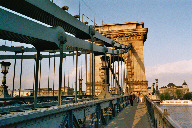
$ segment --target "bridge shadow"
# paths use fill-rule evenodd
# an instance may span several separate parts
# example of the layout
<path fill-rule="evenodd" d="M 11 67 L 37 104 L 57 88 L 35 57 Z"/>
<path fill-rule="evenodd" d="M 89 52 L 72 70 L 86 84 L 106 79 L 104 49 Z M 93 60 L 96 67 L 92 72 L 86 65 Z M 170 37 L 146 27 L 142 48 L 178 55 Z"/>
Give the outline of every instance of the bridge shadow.
<path fill-rule="evenodd" d="M 133 54 L 135 57 L 137 61 L 144 73 L 145 73 L 144 63 L 143 63 L 136 50 L 132 47 L 132 49 L 131 49 L 134 54 Z"/>
<path fill-rule="evenodd" d="M 148 128 L 152 127 L 150 125 L 149 119 L 148 121 L 148 116 L 145 105 L 142 103 L 136 103 L 136 101 L 134 101 L 134 105 L 132 106 L 130 106 L 130 105 L 126 107 L 123 111 L 120 112 L 118 116 L 113 119 L 106 127 L 107 128 L 113 128 L 111 127 L 118 128 L 138 128 L 143 127 Z"/>

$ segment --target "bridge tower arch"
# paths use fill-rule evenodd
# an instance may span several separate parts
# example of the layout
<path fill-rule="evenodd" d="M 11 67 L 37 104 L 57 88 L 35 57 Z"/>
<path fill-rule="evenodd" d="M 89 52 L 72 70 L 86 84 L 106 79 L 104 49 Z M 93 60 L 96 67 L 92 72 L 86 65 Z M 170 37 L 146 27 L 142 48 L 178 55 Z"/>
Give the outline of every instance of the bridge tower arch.
<path fill-rule="evenodd" d="M 123 61 L 126 63 L 126 83 L 129 88 L 129 93 L 132 92 L 137 95 L 138 94 L 147 94 L 148 80 L 147 82 L 145 74 L 144 57 L 143 50 L 144 42 L 146 41 L 147 37 L 148 28 L 144 28 L 144 22 L 139 23 L 137 22 L 127 22 L 123 23 L 118 23 L 110 24 L 96 25 L 95 28 L 99 33 L 101 33 L 107 37 L 113 39 L 118 43 L 126 45 L 131 44 L 132 46 L 131 50 L 127 53 L 122 54 Z M 103 62 L 102 55 L 96 55 L 95 58 L 95 66 L 94 64 L 95 70 L 95 81 L 95 92 L 94 92 L 96 96 L 99 95 L 104 87 L 105 78 L 104 75 L 103 66 Z M 90 75 L 91 71 L 89 68 L 87 87 L 87 91 L 86 89 L 87 94 L 91 94 L 91 89 Z M 109 84 L 109 80 L 107 77 L 107 84 Z M 91 60 L 91 57 L 88 59 Z M 91 62 L 89 62 L 90 66 Z M 106 71 L 109 72 L 109 70 Z"/>

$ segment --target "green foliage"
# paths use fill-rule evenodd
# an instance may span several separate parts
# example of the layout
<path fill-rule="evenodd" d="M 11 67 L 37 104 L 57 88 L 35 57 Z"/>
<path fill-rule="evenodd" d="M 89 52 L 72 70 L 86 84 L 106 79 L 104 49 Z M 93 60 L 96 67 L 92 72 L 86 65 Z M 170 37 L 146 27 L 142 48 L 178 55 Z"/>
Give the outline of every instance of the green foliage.
<path fill-rule="evenodd" d="M 180 90 L 176 90 L 177 99 L 181 99 L 182 98 L 182 94 Z"/>
<path fill-rule="evenodd" d="M 161 101 L 164 100 L 164 94 L 160 94 L 160 99 Z"/>
<path fill-rule="evenodd" d="M 162 94 L 160 94 L 159 98 L 160 96 L 160 100 L 170 100 L 171 98 L 171 97 L 167 91 L 166 93 Z"/>
<path fill-rule="evenodd" d="M 183 96 L 183 99 L 188 100 L 192 99 L 192 93 L 189 92 L 187 93 Z"/>
<path fill-rule="evenodd" d="M 170 100 L 171 98 L 170 94 L 167 92 L 164 94 L 164 99 L 166 100 Z"/>

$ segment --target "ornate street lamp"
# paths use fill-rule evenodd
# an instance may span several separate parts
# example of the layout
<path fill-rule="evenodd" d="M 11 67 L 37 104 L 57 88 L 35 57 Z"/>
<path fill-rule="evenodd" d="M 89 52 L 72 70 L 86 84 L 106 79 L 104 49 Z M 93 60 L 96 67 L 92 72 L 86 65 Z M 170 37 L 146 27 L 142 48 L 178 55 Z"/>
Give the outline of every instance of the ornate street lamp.
<path fill-rule="evenodd" d="M 7 90 L 8 86 L 6 86 L 6 75 L 8 72 L 9 68 L 11 64 L 10 62 L 6 62 L 2 61 L 3 62 L 0 62 L 2 70 L 2 72 L 1 72 L 3 75 L 2 85 L 0 87 L 0 98 L 2 98 L 9 97 L 8 92 Z"/>

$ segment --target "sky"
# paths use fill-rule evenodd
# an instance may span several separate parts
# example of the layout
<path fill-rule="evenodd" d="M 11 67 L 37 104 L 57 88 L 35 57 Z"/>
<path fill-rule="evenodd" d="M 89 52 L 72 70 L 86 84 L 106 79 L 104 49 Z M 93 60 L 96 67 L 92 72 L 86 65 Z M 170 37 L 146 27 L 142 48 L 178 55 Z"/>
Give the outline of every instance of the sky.
<path fill-rule="evenodd" d="M 178 86 L 181 86 L 184 81 L 185 80 L 189 86 L 191 92 L 192 90 L 192 54 L 191 50 L 192 46 L 192 24 L 191 26 L 192 20 L 192 1 L 190 0 L 80 0 L 81 6 L 81 14 L 85 15 L 90 18 L 88 20 L 85 16 L 83 21 L 88 21 L 90 25 L 94 23 L 90 22 L 95 18 L 96 24 L 102 24 L 102 19 L 104 24 L 118 23 L 129 22 L 144 22 L 144 27 L 148 29 L 147 39 L 144 44 L 144 57 L 146 76 L 150 87 L 154 83 L 156 78 L 158 78 L 160 87 L 167 85 L 169 83 L 173 83 Z M 33 80 L 33 70 L 34 60 L 26 61 L 24 59 L 23 63 L 25 64 L 24 68 L 22 84 L 29 88 L 32 86 Z M 56 85 L 58 85 L 58 72 L 56 72 L 55 77 L 54 76 L 53 67 L 49 72 L 48 64 L 48 60 L 44 59 L 42 61 L 42 75 L 41 79 L 42 83 L 42 87 L 47 87 L 47 78 L 49 73 L 51 81 L 55 80 Z M 79 10 L 78 8 L 79 4 L 79 0 L 53 0 L 54 3 L 60 7 L 65 6 L 69 6 L 68 12 L 72 15 L 77 15 Z M 68 57 L 63 61 L 64 69 L 68 77 L 68 73 L 71 81 L 69 82 L 73 83 L 75 74 L 75 69 L 73 65 L 73 57 Z M 10 68 L 10 72 L 7 77 L 8 78 L 8 82 L 11 86 L 8 88 L 12 88 L 13 70 L 14 61 L 11 60 L 12 64 Z M 19 82 L 20 64 L 20 60 L 17 60 L 17 71 L 15 80 L 18 85 Z M 79 67 L 85 68 L 84 55 L 79 58 Z M 14 42 L 11 44 L 8 40 L 6 45 L 22 45 L 19 43 Z M 56 65 L 59 65 L 59 59 L 55 59 L 57 60 Z M 0 40 L 0 44 L 4 44 L 4 41 Z M 2 55 L 7 53 L 0 52 Z M 57 66 L 55 71 L 58 71 L 58 67 Z M 83 85 L 85 82 L 85 76 L 84 78 Z M 50 65 L 53 66 L 53 61 Z M 3 77 L 0 75 L 0 79 Z M 83 88 L 85 91 L 85 86 Z M 85 72 L 82 73 L 85 75 Z"/>

